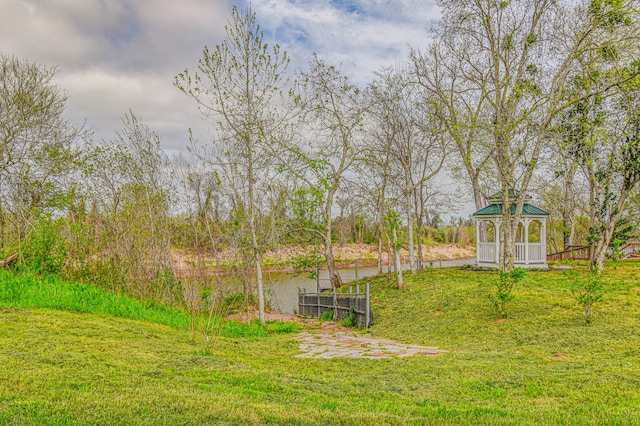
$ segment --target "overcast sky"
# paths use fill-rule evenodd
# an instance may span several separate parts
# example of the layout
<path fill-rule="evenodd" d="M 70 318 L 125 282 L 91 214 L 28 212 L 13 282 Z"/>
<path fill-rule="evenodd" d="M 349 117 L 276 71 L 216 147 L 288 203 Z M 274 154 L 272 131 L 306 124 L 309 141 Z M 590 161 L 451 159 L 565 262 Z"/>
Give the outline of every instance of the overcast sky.
<path fill-rule="evenodd" d="M 160 135 L 163 146 L 171 152 L 185 147 L 188 141 L 187 128 L 193 128 L 199 136 L 206 134 L 206 126 L 192 101 L 172 86 L 173 77 L 186 68 L 195 69 L 203 47 L 218 45 L 225 36 L 224 27 L 234 5 L 244 9 L 248 2 L 242 0 L 0 0 L 0 52 L 33 62 L 59 68 L 56 82 L 69 96 L 67 112 L 72 123 L 85 123 L 93 131 L 95 140 L 112 139 L 116 130 L 122 129 L 121 117 L 131 108 L 149 127 Z M 362 84 L 371 79 L 373 71 L 407 61 L 408 46 L 421 47 L 427 42 L 427 27 L 440 17 L 433 0 L 252 0 L 252 7 L 269 43 L 278 42 L 292 57 L 291 71 L 306 66 L 314 51 L 329 63 L 340 65 L 345 72 Z"/>

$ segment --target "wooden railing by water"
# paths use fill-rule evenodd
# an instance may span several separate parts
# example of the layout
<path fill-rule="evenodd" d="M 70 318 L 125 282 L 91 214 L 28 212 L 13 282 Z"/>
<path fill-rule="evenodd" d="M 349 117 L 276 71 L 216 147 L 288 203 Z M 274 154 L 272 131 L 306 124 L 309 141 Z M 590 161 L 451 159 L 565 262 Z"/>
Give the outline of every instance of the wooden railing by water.
<path fill-rule="evenodd" d="M 589 260 L 590 258 L 591 251 L 589 246 L 580 246 L 575 245 L 571 246 L 568 246 L 565 250 L 547 255 L 547 260 Z M 621 258 L 628 258 L 637 254 L 640 253 L 640 242 L 632 241 L 619 248 L 619 251 L 623 254 Z M 608 251 L 608 255 L 612 254 L 610 248 Z"/>
<path fill-rule="evenodd" d="M 619 248 L 619 251 L 623 253 L 623 258 L 627 258 L 636 255 L 640 252 L 640 242 L 634 241 L 633 242 L 629 242 L 623 246 Z"/>
<path fill-rule="evenodd" d="M 586 260 L 590 259 L 590 246 L 582 246 L 574 245 L 572 246 L 568 246 L 562 251 L 554 253 L 547 254 L 547 260 Z"/>
<path fill-rule="evenodd" d="M 361 328 L 368 328 L 373 322 L 373 315 L 370 305 L 370 284 L 366 283 L 363 294 L 359 285 L 349 287 L 349 293 L 337 293 L 335 289 L 319 293 L 307 293 L 305 289 L 299 290 L 298 298 L 299 296 L 298 311 L 300 315 L 316 318 L 320 317 L 323 313 L 337 311 L 339 321 L 345 320 L 353 311 L 356 318 L 356 325 Z M 334 305 L 334 300 L 337 300 L 337 306 Z"/>

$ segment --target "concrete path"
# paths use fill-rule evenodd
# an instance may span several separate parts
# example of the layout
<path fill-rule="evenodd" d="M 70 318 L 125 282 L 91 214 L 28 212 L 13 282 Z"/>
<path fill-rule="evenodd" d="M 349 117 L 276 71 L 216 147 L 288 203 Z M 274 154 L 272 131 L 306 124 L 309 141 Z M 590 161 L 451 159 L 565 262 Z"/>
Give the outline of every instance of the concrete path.
<path fill-rule="evenodd" d="M 429 347 L 399 343 L 391 340 L 374 338 L 367 334 L 365 335 L 344 332 L 324 333 L 314 333 L 304 332 L 299 334 L 300 344 L 299 348 L 302 353 L 295 356 L 303 358 L 358 358 L 375 359 L 396 357 L 400 358 L 426 355 L 435 356 L 444 351 L 434 347 Z"/>

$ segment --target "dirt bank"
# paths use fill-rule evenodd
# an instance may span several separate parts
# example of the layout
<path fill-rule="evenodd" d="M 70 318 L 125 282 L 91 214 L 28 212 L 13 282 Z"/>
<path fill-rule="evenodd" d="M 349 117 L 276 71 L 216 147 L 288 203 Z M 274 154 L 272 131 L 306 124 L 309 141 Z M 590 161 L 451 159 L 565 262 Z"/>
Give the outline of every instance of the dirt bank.
<path fill-rule="evenodd" d="M 176 250 L 173 254 L 174 264 L 177 271 L 185 272 L 197 269 L 198 264 L 203 265 L 209 271 L 213 270 L 222 272 L 227 271 L 236 260 L 236 254 L 230 250 L 225 250 L 216 254 L 210 253 L 202 256 L 199 261 L 194 252 L 183 250 Z M 314 252 L 321 254 L 321 246 L 308 246 L 290 245 L 267 251 L 263 258 L 263 267 L 265 271 L 291 271 L 291 260 L 300 256 L 308 255 Z M 366 244 L 345 244 L 335 246 L 334 253 L 337 266 L 342 268 L 353 266 L 357 260 L 360 267 L 376 265 L 378 260 L 377 246 Z M 425 262 L 436 262 L 442 260 L 468 259 L 475 256 L 475 247 L 450 244 L 433 246 L 425 246 L 423 258 Z M 409 255 L 408 250 L 402 249 L 400 255 L 403 263 L 408 263 Z M 386 252 L 383 252 L 383 263 L 386 264 L 388 258 Z"/>

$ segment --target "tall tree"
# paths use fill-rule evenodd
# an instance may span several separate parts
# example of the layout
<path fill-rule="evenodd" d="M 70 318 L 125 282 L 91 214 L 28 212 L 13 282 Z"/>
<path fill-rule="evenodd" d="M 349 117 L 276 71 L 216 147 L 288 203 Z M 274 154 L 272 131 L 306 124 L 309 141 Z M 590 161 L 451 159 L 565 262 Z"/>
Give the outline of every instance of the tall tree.
<path fill-rule="evenodd" d="M 0 53 L 0 172 L 4 172 L 8 168 L 18 163 L 40 148 L 59 139 L 61 133 L 73 128 L 64 117 L 64 113 L 67 97 L 53 82 L 56 72 L 56 68 L 49 68 L 8 56 Z"/>
<path fill-rule="evenodd" d="M 478 124 L 471 119 L 466 127 L 481 129 L 480 139 L 485 141 L 498 176 L 502 196 L 503 214 L 501 225 L 500 268 L 507 272 L 513 267 L 515 238 L 527 192 L 542 150 L 549 138 L 549 134 L 557 115 L 583 98 L 601 94 L 631 77 L 625 75 L 603 87 L 594 88 L 579 98 L 567 96 L 567 84 L 575 69 L 588 60 L 607 61 L 612 50 L 618 52 L 618 60 L 610 61 L 610 67 L 631 59 L 637 49 L 637 1 L 592 0 L 577 2 L 558 2 L 551 0 L 497 1 L 489 0 L 451 1 L 442 4 L 444 16 L 442 30 L 434 44 L 438 46 L 445 41 L 459 51 L 460 72 L 456 75 L 448 74 L 445 80 L 449 86 L 461 79 L 465 92 L 457 93 L 463 102 L 454 104 L 454 110 L 464 119 L 468 111 L 483 111 L 470 117 L 478 117 Z M 422 75 L 430 73 L 431 69 L 423 68 Z M 515 214 L 511 214 L 511 206 L 515 206 Z"/>
<path fill-rule="evenodd" d="M 358 161 L 362 160 L 366 151 L 361 139 L 364 116 L 367 107 L 361 90 L 344 75 L 338 67 L 327 64 L 314 54 L 310 64 L 310 71 L 300 73 L 301 90 L 300 99 L 305 108 L 305 113 L 301 115 L 300 133 L 305 135 L 304 139 L 293 144 L 281 139 L 280 153 L 275 153 L 281 160 L 281 168 L 294 176 L 300 183 L 309 207 L 317 211 L 321 229 L 312 230 L 322 243 L 324 248 L 323 252 L 332 286 L 336 289 L 342 285 L 342 279 L 336 267 L 333 251 L 333 237 L 332 220 L 337 193 L 343 186 L 347 174 Z"/>
<path fill-rule="evenodd" d="M 411 272 L 415 274 L 416 268 L 414 226 L 417 195 L 423 193 L 425 185 L 439 173 L 444 163 L 447 153 L 445 139 L 435 125 L 432 103 L 418 99 L 417 88 L 408 74 L 387 69 L 378 73 L 378 80 L 371 84 L 372 105 L 371 118 L 374 138 L 378 144 L 387 145 L 391 160 L 391 170 L 395 182 L 399 187 L 404 199 L 404 209 L 406 216 L 408 235 L 409 264 Z"/>
<path fill-rule="evenodd" d="M 640 79 L 636 79 L 618 88 L 618 96 L 609 99 L 608 114 L 607 120 L 601 128 L 594 128 L 585 139 L 581 152 L 583 159 L 582 164 L 589 183 L 590 213 L 590 230 L 589 243 L 592 249 L 590 264 L 592 270 L 602 271 L 605 259 L 617 227 L 623 216 L 627 201 L 635 191 L 640 180 Z"/>
<path fill-rule="evenodd" d="M 32 227 L 31 219 L 35 209 L 46 207 L 59 207 L 48 204 L 62 193 L 70 190 L 71 184 L 63 181 L 72 171 L 77 151 L 73 145 L 83 134 L 82 126 L 73 126 L 64 116 L 67 97 L 53 82 L 57 69 L 39 65 L 0 53 L 0 222 L 3 247 L 8 239 L 21 240 Z M 13 224 L 11 231 L 5 226 L 8 222 Z"/>
<path fill-rule="evenodd" d="M 255 15 L 249 6 L 243 12 L 233 7 L 231 20 L 226 24 L 226 38 L 211 50 L 205 47 L 196 72 L 192 73 L 188 69 L 177 75 L 174 81 L 175 86 L 197 102 L 200 111 L 214 123 L 218 132 L 218 139 L 214 141 L 220 161 L 227 163 L 244 183 L 238 198 L 244 204 L 242 220 L 246 223 L 247 236 L 256 277 L 260 322 L 265 323 L 265 305 L 262 268 L 263 247 L 257 224 L 259 213 L 260 183 L 271 160 L 265 149 L 282 130 L 288 118 L 278 106 L 283 89 L 287 84 L 285 74 L 290 58 L 276 45 L 270 48 L 263 38 L 263 33 L 257 24 Z"/>

